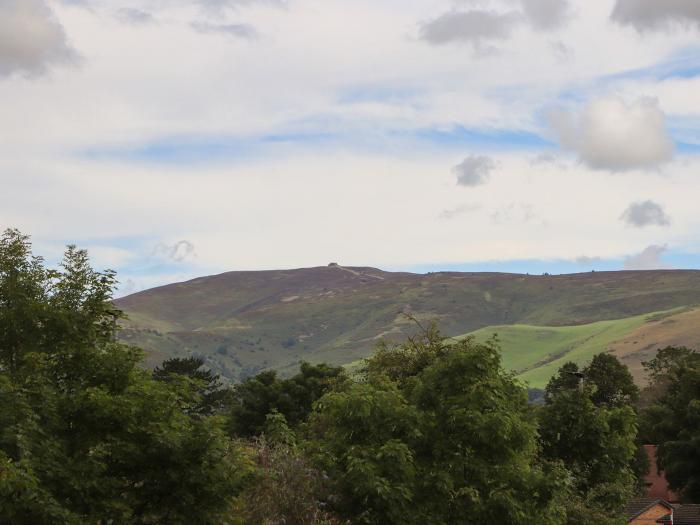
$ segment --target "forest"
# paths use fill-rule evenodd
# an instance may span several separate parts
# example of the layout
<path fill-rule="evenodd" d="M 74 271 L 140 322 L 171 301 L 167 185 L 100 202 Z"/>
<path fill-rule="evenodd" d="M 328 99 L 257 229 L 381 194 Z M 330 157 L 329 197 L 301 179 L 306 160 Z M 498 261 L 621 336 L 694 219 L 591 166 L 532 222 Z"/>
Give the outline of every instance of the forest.
<path fill-rule="evenodd" d="M 528 402 L 528 387 L 503 368 L 497 338 L 482 342 L 444 337 L 435 324 L 420 325 L 416 334 L 399 343 L 381 343 L 357 370 L 303 362 L 296 374 L 284 377 L 268 370 L 231 385 L 207 369 L 198 357 L 168 359 L 151 371 L 141 366 L 144 351 L 117 340 L 122 313 L 112 303 L 117 275 L 93 269 L 85 251 L 69 246 L 57 270 L 33 253 L 30 238 L 16 230 L 5 230 L 0 240 L 0 523 L 16 525 L 71 524 L 516 524 L 572 525 L 625 523 L 624 505 L 643 490 L 643 478 L 649 467 L 641 445 L 658 444 L 659 460 L 672 488 L 687 502 L 700 502 L 700 355 L 684 347 L 662 348 L 644 367 L 651 381 L 640 391 L 626 367 L 609 353 L 598 353 L 586 367 L 565 363 L 547 384 L 541 405 Z"/>

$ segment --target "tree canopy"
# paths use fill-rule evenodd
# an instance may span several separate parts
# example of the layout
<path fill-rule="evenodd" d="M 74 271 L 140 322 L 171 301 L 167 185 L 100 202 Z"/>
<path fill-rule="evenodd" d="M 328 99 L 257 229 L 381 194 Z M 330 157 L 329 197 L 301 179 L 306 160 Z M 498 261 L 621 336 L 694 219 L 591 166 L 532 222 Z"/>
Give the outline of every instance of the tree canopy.
<path fill-rule="evenodd" d="M 0 523 L 39 525 L 53 523 L 213 523 L 231 515 L 238 491 L 249 470 L 241 450 L 224 434 L 222 421 L 216 418 L 195 419 L 179 407 L 198 401 L 199 394 L 180 384 L 153 381 L 148 373 L 136 367 L 142 356 L 141 351 L 116 342 L 116 324 L 121 314 L 110 303 L 115 278 L 112 272 L 99 273 L 90 268 L 86 252 L 69 247 L 59 270 L 47 270 L 42 260 L 32 255 L 29 239 L 14 230 L 7 230 L 0 239 Z"/>
<path fill-rule="evenodd" d="M 475 523 L 496 522 L 505 524 L 563 523 L 559 503 L 564 494 L 565 478 L 560 470 L 543 468 L 538 462 L 536 422 L 528 406 L 526 389 L 502 369 L 496 344 L 477 344 L 469 339 L 457 342 L 447 341 L 432 327 L 399 346 L 383 345 L 377 355 L 369 359 L 361 381 L 327 394 L 317 402 L 311 425 L 324 466 L 340 485 L 342 497 L 338 512 L 355 523 Z"/>
<path fill-rule="evenodd" d="M 659 351 L 654 359 L 645 364 L 652 381 L 651 388 L 657 392 L 658 398 L 642 413 L 645 436 L 659 445 L 657 453 L 660 468 L 663 469 L 671 487 L 687 501 L 700 502 L 700 355 L 682 347 L 668 347 Z"/>

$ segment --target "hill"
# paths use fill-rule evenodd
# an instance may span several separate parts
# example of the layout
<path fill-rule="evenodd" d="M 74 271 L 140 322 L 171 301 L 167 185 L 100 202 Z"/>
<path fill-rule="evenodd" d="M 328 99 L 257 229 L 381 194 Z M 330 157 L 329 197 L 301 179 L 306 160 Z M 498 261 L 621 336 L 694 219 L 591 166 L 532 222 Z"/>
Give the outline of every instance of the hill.
<path fill-rule="evenodd" d="M 668 311 L 573 326 L 550 327 L 517 324 L 511 325 L 486 327 L 468 334 L 480 342 L 497 335 L 502 347 L 504 367 L 517 372 L 519 377 L 535 388 L 543 388 L 551 376 L 568 360 L 584 366 L 596 354 L 604 351 L 612 353 L 628 365 L 638 384 L 646 381 L 641 363 L 652 358 L 658 348 L 673 344 L 700 348 L 700 309 L 679 308 Z"/>
<path fill-rule="evenodd" d="M 119 335 L 123 340 L 139 345 L 148 351 L 148 365 L 154 365 L 169 356 L 201 354 L 214 371 L 235 380 L 266 368 L 291 371 L 300 360 L 345 364 L 367 356 L 381 337 L 401 339 L 416 328 L 403 314 L 410 313 L 421 321 L 436 320 L 447 335 L 470 333 L 481 328 L 514 324 L 553 327 L 574 327 L 598 322 L 625 319 L 700 303 L 700 271 L 682 270 L 601 272 L 565 275 L 537 275 L 443 272 L 424 274 L 388 272 L 372 268 L 333 266 L 304 269 L 250 272 L 231 272 L 151 289 L 117 300 L 116 304 L 129 315 Z M 636 321 L 626 325 L 626 329 L 640 329 L 645 325 Z"/>

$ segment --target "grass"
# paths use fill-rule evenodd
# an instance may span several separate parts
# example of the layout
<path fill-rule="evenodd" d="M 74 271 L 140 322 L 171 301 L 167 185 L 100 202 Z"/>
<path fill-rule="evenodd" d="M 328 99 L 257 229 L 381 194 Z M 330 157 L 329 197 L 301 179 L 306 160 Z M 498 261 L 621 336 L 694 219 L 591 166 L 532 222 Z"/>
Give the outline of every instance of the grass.
<path fill-rule="evenodd" d="M 486 327 L 471 333 L 477 341 L 484 341 L 496 334 L 502 347 L 503 364 L 505 368 L 516 372 L 519 378 L 525 381 L 532 387 L 543 388 L 549 379 L 565 362 L 571 361 L 584 366 L 595 354 L 610 350 L 612 345 L 630 333 L 648 323 L 682 311 L 684 309 L 674 309 L 669 311 L 656 312 L 615 320 L 609 320 L 573 326 L 537 326 L 520 324 Z"/>

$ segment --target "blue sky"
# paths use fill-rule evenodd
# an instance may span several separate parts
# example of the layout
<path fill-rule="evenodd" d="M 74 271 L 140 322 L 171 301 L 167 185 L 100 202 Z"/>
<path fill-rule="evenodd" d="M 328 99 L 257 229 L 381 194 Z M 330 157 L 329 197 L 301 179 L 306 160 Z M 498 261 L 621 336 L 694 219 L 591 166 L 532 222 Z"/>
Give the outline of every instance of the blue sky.
<path fill-rule="evenodd" d="M 89 249 L 96 267 L 117 269 L 124 293 L 222 271 L 318 266 L 329 262 L 422 272 L 448 270 L 547 273 L 654 268 L 700 268 L 700 220 L 696 211 L 700 185 L 700 22 L 690 0 L 681 0 L 650 15 L 635 0 L 553 0 L 548 10 L 532 9 L 538 0 L 487 0 L 469 3 L 457 0 L 311 0 L 220 2 L 215 10 L 207 0 L 88 0 L 79 3 L 55 0 L 27 0 L 0 4 L 0 97 L 9 101 L 0 120 L 0 176 L 4 195 L 0 224 L 32 234 L 37 252 L 55 262 L 68 242 Z M 474 13 L 495 19 L 491 29 L 471 25 Z M 610 16 L 618 4 L 628 4 L 624 21 Z"/>

